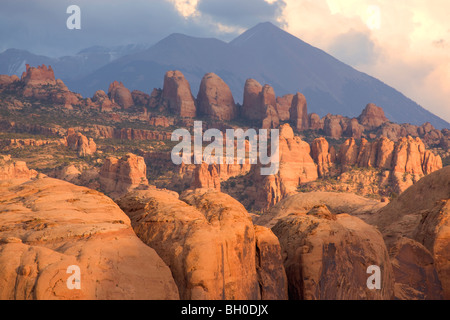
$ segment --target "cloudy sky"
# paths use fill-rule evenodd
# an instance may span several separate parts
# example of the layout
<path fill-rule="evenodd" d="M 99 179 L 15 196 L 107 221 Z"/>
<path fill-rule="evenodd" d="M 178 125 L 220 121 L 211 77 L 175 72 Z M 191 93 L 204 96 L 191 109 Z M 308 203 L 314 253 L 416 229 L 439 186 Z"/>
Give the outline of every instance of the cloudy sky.
<path fill-rule="evenodd" d="M 78 0 L 0 0 L 0 52 L 9 48 L 18 48 L 54 57 L 73 54 L 84 48 L 95 45 L 111 46 L 133 43 L 151 44 L 174 32 L 203 37 L 215 37 L 228 41 L 259 22 L 270 21 L 305 41 L 324 50 L 359 70 L 378 78 L 402 92 L 426 108 L 450 122 L 450 1 L 446 0 L 274 0 Z M 74 4 L 81 8 L 81 30 L 70 30 L 66 29 L 67 7 Z"/>

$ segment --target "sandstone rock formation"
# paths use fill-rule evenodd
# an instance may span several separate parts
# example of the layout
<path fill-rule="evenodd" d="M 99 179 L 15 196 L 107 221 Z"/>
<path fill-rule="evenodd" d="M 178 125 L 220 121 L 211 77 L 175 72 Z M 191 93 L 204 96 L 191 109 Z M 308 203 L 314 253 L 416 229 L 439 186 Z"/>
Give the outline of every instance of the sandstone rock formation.
<path fill-rule="evenodd" d="M 421 243 L 432 252 L 439 278 L 442 284 L 445 299 L 450 299 L 450 253 L 448 249 L 450 246 L 450 224 L 449 220 L 450 212 L 450 196 L 449 198 L 437 202 L 433 208 L 424 214 L 422 219 L 419 225 L 415 231 L 414 238 Z"/>
<path fill-rule="evenodd" d="M 450 227 L 449 224 L 450 207 L 449 203 L 450 195 L 450 167 L 447 166 L 426 176 L 410 187 L 396 199 L 390 203 L 370 218 L 368 222 L 378 227 L 382 233 L 388 247 L 392 247 L 403 237 L 411 238 L 422 244 L 429 250 L 433 257 L 438 275 L 441 282 L 445 299 L 450 299 L 450 279 L 449 234 Z"/>
<path fill-rule="evenodd" d="M 92 136 L 96 138 L 130 140 L 171 140 L 171 131 L 155 130 L 151 130 L 128 128 L 115 128 L 111 126 L 97 125 L 93 125 L 85 129 L 85 132 L 87 132 Z M 152 125 L 157 126 L 161 126 L 165 127 L 173 124 L 173 119 L 170 119 L 161 117 L 153 117 L 147 121 Z M 59 134 L 56 132 L 52 134 Z"/>
<path fill-rule="evenodd" d="M 256 233 L 250 217 L 241 204 L 225 194 L 215 191 L 198 189 L 185 194 L 180 202 L 172 192 L 151 190 L 136 191 L 118 200 L 120 206 L 130 217 L 134 230 L 143 241 L 156 250 L 170 268 L 179 289 L 181 298 L 194 300 L 203 299 L 213 300 L 224 299 L 258 299 L 262 297 L 274 299 L 286 299 L 287 295 L 285 276 L 280 257 L 276 255 L 277 249 L 277 239 L 271 236 L 269 231 L 259 229 Z M 271 259 L 263 259 L 270 251 L 270 255 Z"/>
<path fill-rule="evenodd" d="M 362 139 L 359 147 L 356 140 L 352 138 L 345 141 L 345 143 L 341 146 L 338 157 L 338 161 L 341 165 L 341 171 L 347 171 L 354 165 L 364 168 L 376 168 L 390 170 L 390 178 L 395 190 L 399 193 L 403 192 L 407 188 L 423 176 L 442 168 L 442 161 L 439 155 L 433 154 L 430 150 L 426 150 L 424 143 L 418 138 L 413 138 L 409 136 L 406 138 L 402 138 L 396 143 L 384 137 L 372 142 Z"/>
<path fill-rule="evenodd" d="M 443 132 L 440 131 L 436 129 L 429 122 L 425 122 L 422 126 L 418 127 L 417 132 L 417 133 L 428 146 L 432 145 L 436 145 L 439 144 L 443 136 Z"/>
<path fill-rule="evenodd" d="M 257 210 L 264 210 L 275 204 L 288 195 L 296 192 L 297 188 L 322 191 L 356 192 L 363 195 L 368 195 L 378 194 L 386 197 L 395 194 L 399 194 L 425 175 L 442 168 L 442 159 L 426 148 L 419 138 L 403 138 L 396 143 L 384 137 L 371 142 L 362 137 L 360 144 L 353 137 L 347 140 L 340 146 L 337 156 L 335 151 L 324 138 L 319 138 L 312 142 L 310 146 L 294 135 L 289 125 L 280 126 L 280 166 L 279 171 L 276 175 L 264 177 L 260 176 L 260 166 L 254 166 L 247 178 L 253 181 L 254 185 L 250 186 L 244 190 L 245 197 L 255 200 L 253 204 L 249 201 L 245 202 L 245 206 L 250 205 Z M 336 183 L 332 184 L 324 184 L 322 180 L 312 184 L 319 177 L 332 177 Z M 240 196 L 228 188 L 227 192 L 242 200 Z"/>
<path fill-rule="evenodd" d="M 387 128 L 390 124 L 384 114 L 383 109 L 373 104 L 368 104 L 361 114 L 358 118 L 350 118 L 339 115 L 334 115 L 328 114 L 322 119 L 316 114 L 309 114 L 309 120 L 310 128 L 313 130 L 318 130 L 323 129 L 326 136 L 336 139 L 338 139 L 344 136 L 353 138 L 358 140 L 369 135 L 368 132 L 378 128 L 378 133 L 385 127 Z M 377 133 L 373 138 L 380 136 L 384 136 L 391 139 L 392 135 L 387 133 L 381 134 Z M 395 136 L 400 135 L 397 132 Z"/>
<path fill-rule="evenodd" d="M 393 171 L 399 173 L 408 172 L 419 175 L 423 175 L 423 169 L 422 164 L 423 158 L 425 151 L 425 146 L 419 138 L 415 139 L 409 137 L 407 138 L 403 138 L 397 143 L 394 151 L 393 162 Z"/>
<path fill-rule="evenodd" d="M 401 137 L 406 135 L 406 129 L 399 124 L 393 123 L 387 122 L 389 123 L 384 123 L 377 131 L 376 136 L 386 137 L 387 138 L 393 141 L 396 141 Z"/>
<path fill-rule="evenodd" d="M 22 148 L 32 146 L 38 147 L 41 146 L 55 144 L 62 144 L 61 141 L 56 140 L 52 140 L 30 139 L 6 139 L 4 140 L 0 140 L 0 148 Z"/>
<path fill-rule="evenodd" d="M 297 187 L 298 183 L 310 181 L 317 179 L 317 168 L 310 155 L 310 147 L 308 143 L 301 140 L 298 136 L 294 136 L 292 129 L 288 124 L 284 124 L 280 131 L 280 165 L 279 176 L 281 181 L 284 186 L 284 194 L 288 194 Z"/>
<path fill-rule="evenodd" d="M 321 119 L 317 114 L 313 113 L 308 115 L 309 129 L 318 131 L 323 129 L 325 135 L 335 139 L 339 139 L 343 137 L 350 137 L 360 141 L 361 138 L 376 139 L 381 137 L 385 137 L 395 142 L 404 137 L 410 136 L 414 138 L 419 137 L 427 147 L 436 146 L 440 145 L 444 135 L 445 129 L 441 131 L 437 130 L 429 123 L 425 123 L 420 126 L 413 125 L 406 123 L 402 124 L 392 123 L 387 119 L 382 108 L 372 104 L 368 104 L 358 118 L 350 118 L 340 115 L 336 115 L 328 114 Z"/>
<path fill-rule="evenodd" d="M 388 120 L 384 114 L 384 110 L 380 107 L 379 107 L 372 103 L 369 103 L 366 107 L 362 112 L 358 119 L 360 124 L 364 126 L 367 130 L 372 130 L 381 126 L 383 123 L 388 122 Z"/>
<path fill-rule="evenodd" d="M 87 187 L 91 189 L 98 190 L 100 189 L 99 179 L 99 168 L 87 166 L 86 164 L 81 164 L 77 165 L 73 164 L 69 164 L 71 165 L 64 166 L 60 168 L 56 168 L 47 174 L 50 177 L 66 181 L 76 185 L 81 186 Z"/>
<path fill-rule="evenodd" d="M 288 195 L 301 191 L 321 191 L 350 192 L 371 196 L 376 195 L 383 197 L 383 201 L 387 201 L 388 197 L 394 197 L 402 192 L 425 175 L 437 170 L 442 167 L 442 160 L 430 150 L 426 150 L 424 145 L 419 139 L 405 138 L 396 143 L 384 137 L 370 142 L 363 137 L 359 143 L 353 137 L 347 140 L 339 147 L 339 153 L 323 138 L 317 138 L 309 145 L 294 135 L 292 128 L 287 124 L 280 126 L 280 164 L 278 173 L 270 176 L 261 176 L 261 164 L 252 166 L 248 175 L 232 182 L 237 189 L 233 189 L 230 184 L 225 184 L 223 191 L 231 195 L 243 203 L 246 207 L 264 211 L 280 201 Z M 214 185 L 212 172 L 220 172 L 217 166 L 215 171 L 211 168 L 202 171 L 205 183 L 195 183 L 198 187 L 203 186 L 209 188 Z M 219 175 L 219 181 L 223 183 L 227 178 Z M 320 177 L 326 180 L 316 180 Z"/>
<path fill-rule="evenodd" d="M 252 120 L 261 120 L 263 117 L 259 108 L 259 95 L 262 90 L 262 85 L 257 81 L 253 79 L 247 79 L 244 88 L 244 93 L 242 111 L 245 118 Z"/>
<path fill-rule="evenodd" d="M 86 300 L 97 299 L 101 300 L 120 299 L 179 299 L 178 291 L 169 269 L 154 250 L 142 243 L 133 232 L 129 219 L 112 200 L 96 191 L 54 179 L 44 177 L 26 181 L 13 180 L 0 182 L 0 212 L 7 213 L 0 216 L 0 299 L 35 299 L 42 300 L 57 299 L 68 300 L 79 299 Z M 74 271 L 68 272 L 70 266 L 78 266 L 80 271 L 80 290 L 70 290 L 67 283 L 77 284 L 76 280 L 70 278 Z"/>
<path fill-rule="evenodd" d="M 215 165 L 218 173 L 221 180 L 227 180 L 228 178 L 247 174 L 250 170 L 252 166 L 252 165 L 248 163 L 239 164 L 237 163 L 233 164 L 229 164 L 223 163 L 225 164 L 221 164 Z"/>
<path fill-rule="evenodd" d="M 237 163 L 233 164 L 210 164 L 204 163 L 201 165 L 193 165 L 183 166 L 176 177 L 176 180 L 186 178 L 191 175 L 190 184 L 190 189 L 213 189 L 219 191 L 221 190 L 221 182 L 237 176 L 242 176 L 248 174 L 251 169 L 252 165 L 248 163 L 238 164 Z M 192 170 L 192 174 L 188 172 Z"/>
<path fill-rule="evenodd" d="M 196 107 L 194 98 L 192 95 L 190 86 L 188 81 L 185 79 L 183 74 L 179 71 L 168 71 L 165 75 L 164 81 L 164 85 L 162 93 L 162 98 L 163 102 L 167 107 L 170 111 L 174 112 L 177 116 L 191 118 L 196 116 Z"/>
<path fill-rule="evenodd" d="M 267 105 L 266 108 L 265 112 L 265 116 L 262 122 L 261 128 L 263 129 L 278 128 L 279 126 L 279 118 L 277 113 L 275 107 L 271 105 Z"/>
<path fill-rule="evenodd" d="M 243 116 L 251 120 L 256 120 L 261 124 L 261 128 L 265 129 L 278 127 L 280 119 L 277 110 L 277 102 L 274 90 L 270 85 L 261 86 L 255 79 L 247 79 L 244 89 L 244 98 L 242 110 Z"/>
<path fill-rule="evenodd" d="M 161 107 L 162 93 L 162 89 L 154 88 L 151 93 L 150 96 L 150 98 L 148 106 L 150 109 L 154 109 L 158 107 Z"/>
<path fill-rule="evenodd" d="M 307 108 L 307 104 L 305 96 L 300 93 L 296 93 L 293 98 L 290 110 L 290 121 L 294 124 L 295 128 L 299 131 L 307 130 L 309 126 L 308 119 Z"/>
<path fill-rule="evenodd" d="M 133 99 L 130 90 L 125 87 L 122 82 L 115 81 L 110 84 L 108 92 L 108 96 L 113 103 L 117 103 L 121 108 L 126 109 L 127 109 L 134 105 Z"/>
<path fill-rule="evenodd" d="M 401 238 L 390 251 L 391 260 L 395 279 L 395 299 L 402 300 L 442 300 L 442 287 L 436 271 L 432 254 L 421 244 L 409 238 Z"/>
<path fill-rule="evenodd" d="M 168 127 L 174 124 L 174 123 L 173 119 L 162 116 L 152 116 L 149 120 L 149 124 L 156 127 L 160 126 L 161 127 Z"/>
<path fill-rule="evenodd" d="M 137 90 L 133 90 L 131 93 L 132 98 L 133 100 L 133 104 L 139 106 L 147 107 L 150 105 L 151 97 L 151 96 L 141 91 Z"/>
<path fill-rule="evenodd" d="M 357 218 L 346 214 L 334 215 L 325 207 L 314 208 L 306 214 L 292 214 L 279 220 L 272 230 L 279 237 L 286 272 L 289 285 L 289 299 L 317 300 L 351 300 L 355 299 L 388 300 L 393 296 L 393 273 L 388 254 L 381 235 L 376 229 Z M 381 270 L 381 279 L 382 285 L 380 290 L 370 290 L 367 286 L 367 268 L 373 265 L 379 266 Z"/>
<path fill-rule="evenodd" d="M 197 97 L 198 110 L 200 114 L 206 115 L 213 119 L 222 120 L 233 120 L 237 115 L 237 109 L 231 91 L 228 86 L 220 77 L 213 73 L 208 73 L 202 79 Z"/>
<path fill-rule="evenodd" d="M 364 138 L 359 143 L 353 139 L 349 139 L 341 145 L 335 165 L 331 166 L 332 169 L 325 178 L 313 182 L 303 183 L 298 187 L 301 192 L 318 191 L 351 192 L 366 196 L 378 195 L 384 203 L 390 198 L 394 198 L 418 181 L 422 177 L 443 167 L 441 158 L 430 150 L 426 150 L 424 145 L 419 138 L 402 138 L 396 143 L 384 137 L 370 142 Z M 322 165 L 329 166 L 327 162 L 323 165 L 313 150 L 311 154 L 318 165 L 319 176 Z M 317 148 L 313 140 L 312 147 Z"/>
<path fill-rule="evenodd" d="M 159 130 L 154 131 L 150 130 L 141 129 L 125 128 L 120 129 L 114 129 L 112 137 L 117 139 L 128 140 L 170 140 L 171 136 L 171 132 L 167 132 Z"/>
<path fill-rule="evenodd" d="M 382 137 L 377 142 L 378 146 L 377 146 L 376 167 L 386 169 L 391 169 L 392 165 L 392 156 L 394 149 L 395 145 L 394 142 Z"/>
<path fill-rule="evenodd" d="M 407 180 L 404 179 L 404 173 L 408 173 L 412 175 L 411 181 L 415 182 L 425 175 L 442 168 L 442 161 L 440 157 L 435 155 L 430 151 L 426 149 L 422 141 L 418 138 L 413 139 L 413 138 L 409 136 L 406 138 L 401 138 L 396 144 L 393 155 L 392 162 L 393 177 L 395 182 L 401 191 L 406 189 L 411 183 Z"/>
<path fill-rule="evenodd" d="M 363 138 L 359 147 L 357 159 L 356 163 L 359 167 L 366 168 L 372 167 L 376 168 L 392 170 L 392 160 L 394 153 L 395 143 L 386 138 L 382 138 L 370 143 L 365 139 Z"/>
<path fill-rule="evenodd" d="M 36 177 L 38 173 L 34 170 L 30 170 L 25 162 L 21 161 L 16 161 L 12 160 L 11 156 L 0 155 L 0 180 L 23 179 L 27 180 Z"/>
<path fill-rule="evenodd" d="M 97 90 L 91 100 L 97 105 L 100 107 L 101 111 L 112 111 L 112 110 L 115 105 L 109 98 L 107 94 L 102 90 Z"/>
<path fill-rule="evenodd" d="M 217 165 L 209 165 L 204 162 L 200 165 L 197 165 L 194 174 L 194 179 L 191 185 L 191 188 L 196 189 L 198 188 L 203 189 L 212 189 L 220 191 L 220 178 L 217 169 Z"/>
<path fill-rule="evenodd" d="M 324 119 L 324 124 L 323 128 L 325 135 L 330 137 L 334 139 L 338 139 L 342 137 L 343 133 L 343 130 L 341 124 L 341 120 L 342 116 L 337 116 L 327 115 Z"/>
<path fill-rule="evenodd" d="M 440 142 L 440 146 L 445 149 L 450 150 L 450 129 L 443 129 L 442 131 L 443 135 Z"/>
<path fill-rule="evenodd" d="M 100 170 L 99 177 L 101 190 L 106 193 L 115 198 L 121 196 L 135 188 L 139 187 L 141 185 L 148 185 L 148 181 L 146 175 L 146 165 L 143 157 L 142 157 L 129 153 L 120 159 L 114 157 L 110 157 L 106 159 Z"/>
<path fill-rule="evenodd" d="M 309 123 L 309 128 L 312 130 L 322 130 L 324 127 L 324 119 L 321 119 L 319 115 L 315 113 L 312 113 L 308 115 Z"/>
<path fill-rule="evenodd" d="M 299 185 L 299 191 L 304 192 L 310 192 L 315 191 L 324 192 L 353 193 L 367 197 L 375 197 L 384 203 L 388 202 L 390 198 L 395 197 L 393 187 L 390 182 L 390 172 L 376 169 L 365 169 L 355 167 L 354 169 L 342 173 L 336 176 L 331 176 L 324 179 L 326 180 L 319 180 L 305 184 Z"/>
<path fill-rule="evenodd" d="M 287 299 L 287 291 L 288 287 L 287 280 L 282 260 L 281 249 L 279 241 L 270 229 L 262 226 L 254 225 L 256 245 L 256 264 L 258 279 L 260 285 L 261 295 L 261 300 L 283 300 Z"/>
<path fill-rule="evenodd" d="M 279 169 L 277 174 L 268 176 L 261 176 L 260 167 L 259 165 L 254 166 L 251 171 L 252 178 L 257 188 L 255 196 L 255 205 L 259 208 L 266 209 L 278 202 L 288 195 L 295 193 L 299 184 L 302 183 L 316 180 L 318 177 L 318 172 L 317 167 L 310 155 L 310 145 L 299 137 L 294 135 L 292 128 L 287 124 L 281 125 L 279 141 Z"/>
<path fill-rule="evenodd" d="M 40 101 L 49 102 L 54 105 L 59 105 L 71 110 L 74 105 L 78 105 L 82 104 L 82 99 L 81 95 L 71 92 L 63 82 L 59 79 L 55 79 L 53 70 L 50 65 L 48 68 L 44 65 L 36 67 L 30 67 L 27 63 L 26 70 L 22 75 L 20 82 L 21 86 L 14 87 L 23 97 L 36 99 Z"/>
<path fill-rule="evenodd" d="M 74 181 L 76 181 L 81 176 L 81 172 L 74 164 L 67 166 L 62 168 L 58 173 L 58 175 L 56 178 L 76 184 Z"/>
<path fill-rule="evenodd" d="M 360 140 L 362 136 L 365 128 L 360 124 L 356 118 L 355 118 L 348 120 L 347 126 L 344 132 L 344 135 L 356 139 Z"/>
<path fill-rule="evenodd" d="M 324 177 L 328 175 L 336 160 L 336 153 L 333 147 L 330 147 L 326 139 L 322 137 L 323 138 L 318 138 L 314 140 L 311 144 L 311 156 L 314 160 L 317 165 L 318 173 L 318 177 Z"/>
<path fill-rule="evenodd" d="M 262 128 L 265 129 L 273 128 L 277 128 L 279 124 L 279 119 L 278 115 L 276 111 L 276 98 L 275 93 L 272 87 L 266 84 L 262 88 L 261 92 L 259 93 L 258 100 L 258 106 L 257 108 L 262 117 Z"/>
<path fill-rule="evenodd" d="M 276 106 L 276 110 L 279 117 L 279 120 L 284 121 L 288 121 L 290 118 L 290 110 L 294 96 L 293 94 L 287 94 L 281 97 L 277 97 L 276 100 L 277 105 Z"/>
<path fill-rule="evenodd" d="M 87 139 L 87 137 L 71 128 L 69 128 L 67 132 L 66 145 L 71 149 L 77 151 L 78 156 L 82 157 L 94 154 L 96 152 L 97 148 L 96 144 L 92 138 Z"/>
<path fill-rule="evenodd" d="M 45 85 L 47 84 L 52 85 L 56 85 L 56 82 L 54 72 L 51 66 L 47 68 L 45 65 L 39 66 L 35 68 L 28 65 L 30 64 L 26 64 L 26 71 L 22 73 L 21 81 L 26 85 Z"/>
<path fill-rule="evenodd" d="M 21 80 L 15 75 L 10 76 L 8 75 L 0 75 L 0 86 L 7 85 L 8 85 L 16 81 L 17 81 Z"/>
<path fill-rule="evenodd" d="M 358 156 L 359 149 L 355 139 L 353 138 L 349 138 L 351 139 L 346 140 L 342 146 L 341 147 L 339 153 L 339 158 L 342 168 L 343 171 L 347 170 L 349 167 L 354 166 L 357 164 Z"/>
<path fill-rule="evenodd" d="M 264 213 L 255 219 L 256 224 L 268 227 L 272 227 L 281 219 L 292 213 L 298 215 L 305 215 L 315 207 L 319 207 L 326 206 L 331 213 L 336 214 L 347 213 L 362 219 L 365 220 L 386 205 L 375 200 L 370 199 L 350 193 L 322 192 L 309 192 L 307 193 L 300 193 L 287 197 L 271 208 L 269 212 Z"/>
<path fill-rule="evenodd" d="M 433 146 L 440 145 L 443 138 L 447 129 L 440 131 L 436 129 L 429 123 L 425 123 L 421 126 L 417 126 L 409 124 L 399 124 L 395 123 L 385 122 L 377 130 L 375 136 L 379 136 L 386 137 L 395 142 L 402 138 L 409 136 L 422 138 L 421 139 L 427 147 Z M 440 146 L 446 149 L 448 148 L 444 146 Z"/>
<path fill-rule="evenodd" d="M 11 132 L 23 132 L 41 135 L 52 136 L 57 136 L 59 137 L 65 135 L 67 130 L 62 128 L 59 126 L 47 126 L 41 125 L 34 123 L 27 123 L 11 121 L 0 120 L 0 126 L 1 130 Z"/>

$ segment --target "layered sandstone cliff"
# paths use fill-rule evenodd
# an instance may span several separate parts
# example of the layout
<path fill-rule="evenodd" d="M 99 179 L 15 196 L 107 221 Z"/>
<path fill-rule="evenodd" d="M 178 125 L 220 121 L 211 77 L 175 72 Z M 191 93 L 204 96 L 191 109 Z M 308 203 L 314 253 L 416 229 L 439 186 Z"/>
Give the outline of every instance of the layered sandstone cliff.
<path fill-rule="evenodd" d="M 220 77 L 213 73 L 208 73 L 202 79 L 197 97 L 198 110 L 200 114 L 206 115 L 213 119 L 222 120 L 233 120 L 237 115 L 237 109 L 231 91 L 228 86 Z"/>
<path fill-rule="evenodd" d="M 156 250 L 171 269 L 182 299 L 209 299 L 213 300 L 222 299 L 287 299 L 287 282 L 282 264 L 279 243 L 275 236 L 267 229 L 253 226 L 250 216 L 242 205 L 230 197 L 217 191 L 198 189 L 182 195 L 182 201 L 172 192 L 151 189 L 143 191 L 137 191 L 118 200 L 119 205 L 130 217 L 135 232 L 148 245 Z"/>
<path fill-rule="evenodd" d="M 72 128 L 67 129 L 67 135 L 65 141 L 67 146 L 71 149 L 77 152 L 78 156 L 82 157 L 92 155 L 96 152 L 97 148 L 96 144 L 92 138 L 88 138 L 79 132 L 74 132 L 76 131 Z"/>
<path fill-rule="evenodd" d="M 179 293 L 169 269 L 154 250 L 142 243 L 133 232 L 129 219 L 112 200 L 96 191 L 40 175 L 36 178 L 30 179 L 34 174 L 25 174 L 25 166 L 9 171 L 7 178 L 3 175 L 0 179 L 0 222 L 0 299 L 74 300 L 145 299 L 179 299 Z M 79 289 L 71 291 L 73 285 L 80 285 Z M 0 163 L 0 172 L 4 172 L 5 167 Z"/>
<path fill-rule="evenodd" d="M 450 207 L 450 167 L 447 167 L 432 173 L 425 177 L 409 188 L 397 198 L 370 218 L 368 222 L 378 227 L 382 233 L 389 248 L 396 246 L 399 241 L 404 237 L 417 241 L 425 247 L 431 253 L 443 290 L 443 295 L 445 299 L 450 299 L 450 259 L 448 250 L 450 229 L 449 223 Z"/>
<path fill-rule="evenodd" d="M 130 153 L 119 159 L 114 157 L 110 157 L 105 160 L 99 172 L 99 181 L 101 190 L 113 197 L 118 197 L 125 194 L 133 189 L 138 187 L 141 185 L 147 185 L 148 181 L 146 175 L 147 169 L 144 158 Z"/>
<path fill-rule="evenodd" d="M 168 71 L 165 76 L 164 80 L 164 84 L 162 94 L 162 100 L 169 110 L 179 116 L 184 117 L 191 118 L 196 116 L 196 109 L 195 100 L 191 92 L 191 89 L 188 81 L 185 79 L 183 74 L 179 71 Z"/>
<path fill-rule="evenodd" d="M 114 103 L 115 103 L 124 109 L 127 109 L 134 105 L 133 97 L 132 96 L 130 90 L 125 87 L 122 82 L 115 81 L 110 84 L 108 92 L 108 96 L 113 104 Z"/>

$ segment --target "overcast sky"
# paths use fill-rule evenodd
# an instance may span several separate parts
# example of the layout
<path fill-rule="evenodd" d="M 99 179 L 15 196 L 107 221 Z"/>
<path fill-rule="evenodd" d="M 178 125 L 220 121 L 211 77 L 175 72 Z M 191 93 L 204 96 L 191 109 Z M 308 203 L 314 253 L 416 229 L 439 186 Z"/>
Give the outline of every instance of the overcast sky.
<path fill-rule="evenodd" d="M 359 70 L 378 78 L 402 92 L 426 108 L 450 122 L 450 0 L 410 0 L 406 1 L 374 0 L 126 0 L 0 0 L 0 52 L 9 48 L 26 49 L 33 53 L 42 54 L 54 57 L 73 54 L 87 47 L 95 45 L 111 46 L 135 43 L 152 44 L 175 32 L 202 37 L 215 37 L 227 41 L 260 22 L 269 21 L 309 43 L 324 50 Z M 74 4 L 81 8 L 81 30 L 70 30 L 66 29 L 67 7 Z"/>

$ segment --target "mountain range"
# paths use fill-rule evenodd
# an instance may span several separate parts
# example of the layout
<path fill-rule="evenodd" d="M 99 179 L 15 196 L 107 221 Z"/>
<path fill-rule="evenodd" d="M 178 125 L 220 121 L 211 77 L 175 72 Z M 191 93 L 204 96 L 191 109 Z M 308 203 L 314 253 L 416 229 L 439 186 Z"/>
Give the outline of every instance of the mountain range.
<path fill-rule="evenodd" d="M 43 64 L 52 65 L 56 76 L 64 81 L 72 91 L 80 92 L 85 97 L 91 96 L 99 89 L 107 91 L 109 84 L 115 80 L 123 82 L 126 87 L 146 92 L 162 87 L 165 72 L 169 70 L 180 70 L 191 84 L 192 94 L 196 96 L 202 78 L 206 73 L 213 72 L 220 76 L 229 86 L 236 101 L 242 103 L 245 79 L 252 78 L 263 84 L 270 84 L 278 96 L 290 93 L 302 92 L 308 101 L 308 111 L 324 116 L 328 113 L 357 117 L 367 103 L 373 103 L 383 108 L 388 119 L 394 122 L 418 125 L 429 122 L 438 129 L 449 128 L 449 123 L 428 111 L 398 91 L 375 78 L 358 71 L 321 50 L 314 47 L 270 23 L 259 23 L 228 43 L 214 38 L 200 38 L 179 34 L 172 34 L 151 46 L 133 45 L 111 49 L 99 47 L 86 49 L 71 57 L 55 58 L 34 55 L 26 51 L 11 49 L 0 54 L 0 74 L 20 74 L 25 68 L 25 62 L 32 65 Z"/>

